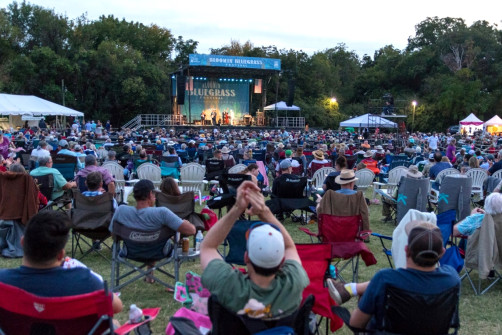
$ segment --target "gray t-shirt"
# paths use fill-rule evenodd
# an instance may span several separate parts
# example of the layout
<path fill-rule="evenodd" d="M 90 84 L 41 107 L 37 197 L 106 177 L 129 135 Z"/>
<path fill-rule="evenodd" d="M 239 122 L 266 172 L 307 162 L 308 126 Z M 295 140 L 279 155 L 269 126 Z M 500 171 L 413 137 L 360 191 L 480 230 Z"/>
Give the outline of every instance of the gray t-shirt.
<path fill-rule="evenodd" d="M 164 207 L 151 207 L 140 209 L 139 210 L 132 206 L 123 205 L 118 207 L 115 212 L 109 227 L 109 231 L 113 231 L 113 224 L 115 220 L 127 227 L 145 230 L 155 230 L 160 228 L 164 225 L 177 232 L 183 221 L 183 220 L 176 215 L 170 210 Z"/>

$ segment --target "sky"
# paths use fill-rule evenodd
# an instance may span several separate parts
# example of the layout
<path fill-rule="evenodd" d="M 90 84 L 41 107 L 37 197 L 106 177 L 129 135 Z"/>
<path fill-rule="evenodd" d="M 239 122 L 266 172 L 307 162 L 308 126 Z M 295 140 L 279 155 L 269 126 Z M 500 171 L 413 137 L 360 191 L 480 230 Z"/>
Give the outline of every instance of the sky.
<path fill-rule="evenodd" d="M 86 13 L 89 20 L 96 20 L 102 15 L 113 15 L 118 18 L 150 25 L 154 24 L 169 29 L 175 37 L 182 36 L 184 40 L 192 39 L 199 42 L 197 53 L 209 53 L 211 48 L 218 48 L 230 44 L 231 39 L 244 43 L 249 40 L 255 47 L 275 45 L 279 49 L 303 51 L 310 55 L 336 46 L 343 43 L 349 51 L 354 51 L 361 57 L 366 54 L 372 57 L 375 51 L 387 45 L 391 45 L 401 50 L 406 47 L 408 38 L 415 36 L 415 26 L 429 17 L 451 17 L 464 19 L 467 25 L 479 20 L 484 20 L 501 28 L 502 16 L 502 2 L 495 0 L 430 0 L 414 1 L 404 0 L 358 1 L 314 0 L 306 1 L 290 0 L 214 1 L 190 0 L 34 0 L 26 2 L 52 9 L 57 13 L 64 14 L 72 20 Z M 4 8 L 14 1 L 0 0 L 0 7 Z"/>

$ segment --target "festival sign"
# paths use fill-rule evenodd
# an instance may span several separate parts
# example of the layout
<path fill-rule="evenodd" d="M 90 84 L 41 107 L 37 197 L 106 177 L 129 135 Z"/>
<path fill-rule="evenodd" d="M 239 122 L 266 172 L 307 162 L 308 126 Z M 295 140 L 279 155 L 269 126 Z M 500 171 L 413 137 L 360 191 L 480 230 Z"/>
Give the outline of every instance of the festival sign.
<path fill-rule="evenodd" d="M 217 118 L 217 123 L 235 125 L 241 120 L 243 115 L 248 114 L 249 108 L 249 81 L 233 79 L 228 81 L 218 80 L 208 80 L 206 79 L 200 80 L 194 79 L 193 86 L 187 83 L 187 89 L 185 92 L 185 99 L 181 112 L 189 120 L 189 108 L 191 111 L 191 121 L 203 119 L 207 121 L 206 123 L 210 124 L 213 117 Z"/>
<path fill-rule="evenodd" d="M 257 69 L 274 70 L 281 71 L 281 60 L 279 59 L 268 58 L 248 57 L 229 56 L 217 55 L 195 54 L 189 54 L 189 66 L 206 66 L 223 67 L 242 68 Z"/>

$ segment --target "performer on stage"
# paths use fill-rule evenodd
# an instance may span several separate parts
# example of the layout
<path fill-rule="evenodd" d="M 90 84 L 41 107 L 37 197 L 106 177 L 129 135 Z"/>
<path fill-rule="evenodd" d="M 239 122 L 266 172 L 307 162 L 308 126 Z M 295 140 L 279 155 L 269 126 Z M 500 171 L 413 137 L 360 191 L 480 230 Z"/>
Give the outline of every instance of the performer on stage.
<path fill-rule="evenodd" d="M 234 125 L 234 112 L 231 108 L 230 113 L 230 124 L 233 125 Z"/>
<path fill-rule="evenodd" d="M 217 116 L 216 109 L 213 108 L 211 114 L 212 121 L 212 125 L 217 125 Z"/>
<path fill-rule="evenodd" d="M 223 115 L 224 120 L 224 124 L 227 125 L 229 124 L 229 121 L 228 108 L 224 110 Z"/>
<path fill-rule="evenodd" d="M 201 119 L 201 125 L 205 125 L 205 112 L 204 109 L 201 113 L 200 117 Z"/>

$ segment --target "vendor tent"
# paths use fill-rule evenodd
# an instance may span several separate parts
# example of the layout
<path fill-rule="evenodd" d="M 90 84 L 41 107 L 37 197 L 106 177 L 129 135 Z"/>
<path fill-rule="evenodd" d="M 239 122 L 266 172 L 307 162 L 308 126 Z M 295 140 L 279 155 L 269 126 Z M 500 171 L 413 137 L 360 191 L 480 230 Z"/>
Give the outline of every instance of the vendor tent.
<path fill-rule="evenodd" d="M 492 134 L 497 133 L 502 133 L 502 119 L 497 115 L 496 115 L 484 123 L 484 128 L 485 126 L 486 131 Z"/>
<path fill-rule="evenodd" d="M 357 127 L 361 128 L 366 127 L 370 127 L 393 128 L 398 128 L 396 123 L 376 115 L 365 114 L 342 122 L 340 124 L 341 127 Z"/>
<path fill-rule="evenodd" d="M 460 130 L 461 134 L 464 134 L 473 135 L 474 133 L 475 132 L 483 129 L 483 122 L 472 113 L 469 116 L 459 122 L 460 124 Z"/>
<path fill-rule="evenodd" d="M 0 94 L 0 115 L 19 115 L 42 116 L 73 116 L 84 117 L 83 113 L 34 96 L 16 95 L 6 94 Z"/>
<path fill-rule="evenodd" d="M 5 116 L 0 119 L 0 128 L 6 128 L 4 129 L 20 127 L 27 121 L 30 127 L 38 125 L 38 120 L 40 117 L 51 116 L 56 116 L 56 125 L 58 125 L 62 122 L 64 117 L 84 117 L 83 113 L 37 97 L 36 96 L 18 95 L 4 94 L 0 93 L 0 115 Z"/>
<path fill-rule="evenodd" d="M 281 110 L 292 111 L 300 111 L 300 107 L 293 105 L 291 107 L 287 106 L 285 102 L 283 101 L 281 101 L 271 105 L 264 107 L 265 112 L 266 111 L 272 111 L 276 110 L 283 111 Z"/>

